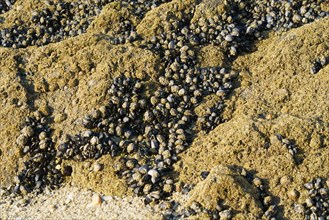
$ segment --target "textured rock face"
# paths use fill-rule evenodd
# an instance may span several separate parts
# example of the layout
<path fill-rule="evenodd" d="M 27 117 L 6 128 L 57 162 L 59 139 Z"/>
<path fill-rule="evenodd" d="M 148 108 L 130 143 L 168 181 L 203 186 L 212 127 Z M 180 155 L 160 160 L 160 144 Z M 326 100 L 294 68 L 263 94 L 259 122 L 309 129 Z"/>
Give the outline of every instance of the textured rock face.
<path fill-rule="evenodd" d="M 252 218 L 259 218 L 262 213 L 262 205 L 259 201 L 258 193 L 256 188 L 249 183 L 240 173 L 229 167 L 221 165 L 219 165 L 212 168 L 207 178 L 196 185 L 194 189 L 190 192 L 191 196 L 189 199 L 189 203 L 192 203 L 194 201 L 198 202 L 205 207 L 209 209 L 215 209 L 220 201 L 224 201 L 225 205 L 231 208 L 242 215 L 247 215 L 250 213 L 254 213 L 248 217 Z"/>
<path fill-rule="evenodd" d="M 328 104 L 327 88 L 324 86 L 328 84 L 328 65 L 315 75 L 310 74 L 310 68 L 313 60 L 322 55 L 328 56 L 328 40 L 321 40 L 328 31 L 325 27 L 328 23 L 328 18 L 316 23 L 292 30 L 281 36 L 271 38 L 258 45 L 258 51 L 239 58 L 233 64 L 246 70 L 240 73 L 241 87 L 236 90 L 228 107 L 234 112 L 226 111 L 228 121 L 220 125 L 206 136 L 200 135 L 182 157 L 182 162 L 177 166 L 181 171 L 181 179 L 184 183 L 194 179 L 193 183 L 198 183 L 202 171 L 209 171 L 217 164 L 236 165 L 241 166 L 248 170 L 254 170 L 258 176 L 268 180 L 268 186 L 273 195 L 281 199 L 280 204 L 287 204 L 304 203 L 306 194 L 302 186 L 303 180 L 311 180 L 318 176 L 322 177 L 327 176 L 328 152 Z M 293 140 L 297 147 L 297 155 L 291 156 L 287 148 L 277 139 L 276 134 L 281 134 Z M 290 199 L 287 192 L 296 189 L 302 194 L 297 200 Z M 284 213 L 288 215 L 298 216 L 294 209 L 285 206 Z M 281 183 L 280 178 L 289 176 L 289 183 Z"/>

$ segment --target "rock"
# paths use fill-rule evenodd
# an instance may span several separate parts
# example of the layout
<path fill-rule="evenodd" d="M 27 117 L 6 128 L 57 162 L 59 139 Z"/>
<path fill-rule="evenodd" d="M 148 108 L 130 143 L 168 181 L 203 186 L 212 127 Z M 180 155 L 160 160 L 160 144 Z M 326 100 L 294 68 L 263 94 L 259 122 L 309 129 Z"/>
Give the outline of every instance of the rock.
<path fill-rule="evenodd" d="M 93 170 L 94 172 L 98 172 L 102 170 L 103 169 L 103 165 L 97 162 L 93 165 Z"/>
<path fill-rule="evenodd" d="M 220 219 L 223 220 L 228 220 L 232 218 L 232 212 L 229 210 L 226 210 L 219 212 Z"/>
<path fill-rule="evenodd" d="M 210 173 L 206 179 L 198 183 L 195 187 L 190 193 L 190 197 L 187 203 L 189 206 L 194 201 L 198 202 L 204 207 L 208 209 L 216 209 L 219 200 L 223 200 L 226 205 L 239 212 L 241 212 L 247 215 L 247 213 L 253 213 L 254 218 L 261 216 L 262 210 L 262 206 L 259 200 L 258 192 L 256 188 L 249 183 L 244 177 L 239 174 L 239 172 L 228 166 L 218 165 L 213 168 Z"/>
<path fill-rule="evenodd" d="M 206 67 L 221 66 L 225 66 L 226 62 L 227 62 L 227 58 L 223 50 L 223 49 L 218 46 L 211 45 L 207 45 L 207 46 L 202 47 L 199 53 L 198 54 L 198 61 L 201 67 Z"/>
<path fill-rule="evenodd" d="M 60 123 L 64 121 L 67 117 L 67 116 L 64 112 L 63 114 L 61 113 L 57 114 L 54 116 L 54 122 L 56 123 Z"/>
<path fill-rule="evenodd" d="M 292 189 L 288 191 L 287 194 L 290 199 L 294 201 L 296 201 L 299 197 L 300 193 L 295 189 Z"/>
<path fill-rule="evenodd" d="M 192 23 L 196 21 L 200 18 L 202 17 L 206 17 L 210 18 L 219 14 L 222 14 L 229 10 L 229 5 L 225 3 L 227 1 L 221 0 L 202 0 L 196 7 L 194 15 L 191 21 Z"/>
<path fill-rule="evenodd" d="M 233 39 L 231 35 L 226 35 L 225 38 L 226 41 L 231 42 Z"/>
<path fill-rule="evenodd" d="M 48 206 L 48 210 L 52 213 L 53 212 L 58 208 L 56 205 L 53 204 Z"/>
<path fill-rule="evenodd" d="M 90 203 L 86 206 L 89 208 L 100 206 L 102 203 L 102 198 L 99 194 L 95 194 L 92 199 L 91 203 Z"/>
<path fill-rule="evenodd" d="M 159 27 L 163 26 L 165 25 L 161 25 L 173 17 L 177 17 L 178 19 L 182 19 L 184 15 L 184 14 L 188 14 L 191 13 L 195 6 L 196 2 L 195 0 L 187 0 L 183 1 L 177 0 L 175 0 L 168 3 L 165 3 L 154 9 L 147 14 L 144 18 L 138 25 L 136 28 L 138 34 L 142 35 L 147 39 L 149 39 L 156 35 L 157 32 Z M 164 27 L 164 32 L 170 32 L 169 28 Z"/>
<path fill-rule="evenodd" d="M 286 186 L 291 183 L 292 180 L 290 176 L 287 175 L 280 178 L 280 183 L 285 186 Z"/>

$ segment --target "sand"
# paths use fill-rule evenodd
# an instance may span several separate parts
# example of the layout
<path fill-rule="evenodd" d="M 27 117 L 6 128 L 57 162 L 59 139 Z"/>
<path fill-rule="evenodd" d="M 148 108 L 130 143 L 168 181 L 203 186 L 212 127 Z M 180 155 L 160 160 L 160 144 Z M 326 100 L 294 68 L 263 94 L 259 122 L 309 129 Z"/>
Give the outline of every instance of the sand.
<path fill-rule="evenodd" d="M 36 196 L 31 196 L 20 199 L 11 200 L 8 198 L 1 198 L 0 208 L 2 212 L 1 219 L 36 219 L 40 220 L 45 219 L 114 219 L 161 219 L 161 215 L 159 213 L 155 213 L 150 206 L 145 206 L 141 199 L 136 197 L 129 197 L 122 198 L 100 195 L 89 190 L 79 188 L 70 186 L 65 186 L 58 190 L 49 192 Z"/>

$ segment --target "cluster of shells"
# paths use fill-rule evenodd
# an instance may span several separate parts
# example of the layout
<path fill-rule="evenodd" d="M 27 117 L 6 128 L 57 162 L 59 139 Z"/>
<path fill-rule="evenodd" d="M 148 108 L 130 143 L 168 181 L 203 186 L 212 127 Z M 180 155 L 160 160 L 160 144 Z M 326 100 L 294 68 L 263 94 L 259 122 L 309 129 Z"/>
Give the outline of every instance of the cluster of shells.
<path fill-rule="evenodd" d="M 61 40 L 81 34 L 85 32 L 92 20 L 92 18 L 100 13 L 102 8 L 106 3 L 101 2 L 93 4 L 87 4 L 87 2 L 59 2 L 55 4 L 49 1 L 46 3 L 47 7 L 42 10 L 33 12 L 30 21 L 26 21 L 16 20 L 14 25 L 9 28 L 2 29 L 0 33 L 0 42 L 3 47 L 23 48 L 29 46 L 37 45 L 38 46 L 45 45 L 52 42 L 57 42 Z"/>
<path fill-rule="evenodd" d="M 55 3 L 51 1 L 45 1 L 47 7 L 39 11 L 35 11 L 32 13 L 31 20 L 26 22 L 20 20 L 16 20 L 14 25 L 9 28 L 5 28 L 0 31 L 0 43 L 3 47 L 22 48 L 35 45 L 40 46 L 59 41 L 85 33 L 95 16 L 99 15 L 104 6 L 112 2 L 119 2 L 123 6 L 135 8 L 134 13 L 141 18 L 143 17 L 146 12 L 159 5 L 167 1 L 162 0 L 152 1 L 133 1 L 105 0 L 81 1 L 71 2 L 59 1 Z M 121 30 L 119 30 L 118 36 L 110 40 L 115 44 L 124 43 L 136 39 L 134 28 L 129 20 L 125 20 L 122 24 Z M 11 5 L 9 0 L 5 0 L 4 3 L 0 4 L 2 11 L 9 10 Z"/>
<path fill-rule="evenodd" d="M 122 20 L 120 23 L 119 29 L 115 31 L 110 35 L 108 35 L 108 33 L 105 35 L 100 35 L 101 37 L 102 38 L 108 41 L 112 44 L 114 45 L 123 44 L 130 42 L 131 43 L 136 40 L 138 39 L 138 35 L 136 31 L 134 26 L 130 20 L 126 19 L 122 19 Z"/>
<path fill-rule="evenodd" d="M 199 117 L 198 122 L 200 123 L 201 129 L 202 130 L 208 132 L 212 130 L 218 125 L 223 122 L 223 120 L 221 116 L 223 110 L 225 106 L 223 101 L 220 101 L 213 106 L 213 107 L 205 109 L 207 110 L 206 115 L 202 116 L 204 117 Z"/>
<path fill-rule="evenodd" d="M 8 9 L 9 11 L 11 7 L 15 2 L 15 0 L 1 0 L 0 3 L 0 14 L 2 14 L 8 11 Z"/>
<path fill-rule="evenodd" d="M 121 75 L 113 79 L 113 83 L 108 92 L 110 98 L 105 105 L 92 111 L 81 120 L 85 130 L 75 134 L 66 134 L 56 148 L 50 138 L 52 133 L 47 126 L 47 120 L 42 117 L 33 117 L 28 119 L 17 141 L 26 155 L 25 168 L 18 176 L 17 191 L 40 189 L 45 185 L 58 186 L 65 174 L 60 165 L 62 160 L 70 160 L 83 161 L 87 159 L 97 159 L 106 154 L 120 158 L 114 167 L 117 174 L 126 180 L 133 192 L 144 197 L 146 203 L 169 197 L 175 190 L 174 170 L 173 165 L 179 158 L 179 154 L 189 147 L 195 135 L 197 122 L 201 123 L 201 128 L 208 132 L 223 122 L 222 115 L 227 95 L 233 90 L 233 81 L 239 72 L 227 67 L 199 67 L 197 63 L 197 52 L 202 45 L 212 44 L 221 46 L 228 57 L 234 58 L 239 54 L 249 49 L 254 41 L 263 37 L 264 31 L 293 28 L 322 17 L 328 16 L 328 12 L 322 12 L 318 5 L 324 1 L 269 1 L 265 3 L 261 1 L 249 2 L 238 0 L 228 2 L 229 9 L 226 13 L 209 18 L 201 18 L 195 23 L 190 22 L 194 14 L 186 14 L 182 20 L 171 18 L 163 24 L 164 29 L 159 28 L 157 35 L 147 40 L 141 38 L 139 46 L 160 55 L 163 68 L 158 73 L 156 82 L 147 82 Z M 103 6 L 113 1 L 94 0 L 92 4 L 78 1 L 73 3 L 60 2 L 55 4 L 48 2 L 49 8 L 34 13 L 31 20 L 35 28 L 29 28 L 18 20 L 16 27 L 0 30 L 0 42 L 2 46 L 18 48 L 33 45 L 44 45 L 50 42 L 56 42 L 85 32 L 94 17 L 99 14 Z M 141 18 L 147 11 L 167 1 L 118 1 L 124 7 L 128 6 L 136 9 L 134 13 Z M 113 44 L 122 43 L 138 39 L 131 22 L 123 19 L 119 36 L 109 39 Z M 253 179 L 253 183 L 262 194 L 265 216 L 269 218 L 275 215 L 275 206 L 272 205 L 260 179 Z M 198 117 L 194 109 L 201 104 L 207 95 L 218 95 L 218 101 L 206 111 L 206 115 Z M 230 211 L 221 209 L 212 210 L 210 216 L 231 215 Z M 295 154 L 294 146 L 287 144 L 288 150 Z"/>
<path fill-rule="evenodd" d="M 248 171 L 243 168 L 241 170 L 241 176 L 244 176 L 250 184 L 254 186 L 257 190 L 259 198 L 260 201 L 262 205 L 263 215 L 262 217 L 265 219 L 269 219 L 273 220 L 277 218 L 277 214 L 278 208 L 277 203 L 271 195 L 268 190 L 263 180 L 260 178 L 254 175 L 249 171 Z"/>
<path fill-rule="evenodd" d="M 26 118 L 25 125 L 22 129 L 16 141 L 17 144 L 20 148 L 21 155 L 24 160 L 23 167 L 15 179 L 16 184 L 13 192 L 25 194 L 34 190 L 37 192 L 42 192 L 46 186 L 50 186 L 52 188 L 59 186 L 62 181 L 62 174 L 60 165 L 61 161 L 56 156 L 56 152 L 55 146 L 51 138 L 51 131 L 47 124 L 48 124 L 47 118 L 43 117 L 40 112 L 35 112 L 34 116 Z"/>
<path fill-rule="evenodd" d="M 172 57 L 173 54 L 171 50 L 177 45 L 182 44 L 187 44 L 195 47 L 210 44 L 220 46 L 225 50 L 228 56 L 234 58 L 242 52 L 250 50 L 255 40 L 265 38 L 267 31 L 282 31 L 297 27 L 315 20 L 321 18 L 328 16 L 328 12 L 321 10 L 320 6 L 323 0 L 313 1 L 269 1 L 265 2 L 261 1 L 249 1 L 235 0 L 226 2 L 228 10 L 221 14 L 206 18 L 201 16 L 195 23 L 188 22 L 193 18 L 188 13 L 181 21 L 171 17 L 168 22 L 164 22 L 163 26 L 159 27 L 158 34 L 151 41 L 143 45 L 147 48 L 153 48 L 157 53 L 162 46 L 165 57 Z"/>
<path fill-rule="evenodd" d="M 324 56 L 322 56 L 316 59 L 316 60 L 312 62 L 312 67 L 311 65 L 310 72 L 311 74 L 315 74 L 317 73 L 328 64 L 329 64 L 329 58 Z"/>
<path fill-rule="evenodd" d="M 295 156 L 298 152 L 297 146 L 295 145 L 293 141 L 283 137 L 282 135 L 278 134 L 277 137 L 280 142 L 281 140 L 281 142 L 287 149 L 290 155 Z"/>
<path fill-rule="evenodd" d="M 65 137 L 63 141 L 59 146 L 57 156 L 63 159 L 72 159 L 80 161 L 92 158 L 96 159 L 105 154 L 120 157 L 119 162 L 114 165 L 115 172 L 126 180 L 129 186 L 136 194 L 145 196 L 145 201 L 149 202 L 166 197 L 174 191 L 173 165 L 178 159 L 177 155 L 185 150 L 191 142 L 194 132 L 194 127 L 197 117 L 193 111 L 195 107 L 199 105 L 205 95 L 210 93 L 223 92 L 228 92 L 231 87 L 230 80 L 233 72 L 220 67 L 206 69 L 188 68 L 181 74 L 177 74 L 177 79 L 172 79 L 172 74 L 160 77 L 159 84 L 154 91 L 147 91 L 154 95 L 148 96 L 144 95 L 147 89 L 143 81 L 132 78 L 128 78 L 123 75 L 115 78 L 109 92 L 110 99 L 108 104 L 93 111 L 82 119 L 83 126 L 88 130 L 84 131 L 77 135 Z M 202 79 L 210 78 L 205 87 Z M 179 78 L 183 76 L 185 80 Z"/>
<path fill-rule="evenodd" d="M 292 157 L 293 161 L 298 165 L 302 163 L 304 158 L 304 154 L 302 150 L 298 149 L 298 147 L 293 139 L 289 139 L 280 134 L 276 134 L 277 139 L 278 139 Z"/>
<path fill-rule="evenodd" d="M 308 196 L 305 200 L 304 204 L 303 205 L 297 204 L 295 205 L 295 209 L 296 211 L 305 215 L 305 219 L 310 220 L 325 220 L 329 219 L 329 193 L 328 182 L 326 183 L 324 179 L 320 177 L 318 177 L 304 184 L 305 189 L 308 190 Z"/>
<path fill-rule="evenodd" d="M 269 1 L 265 3 L 261 1 L 246 2 L 241 0 L 235 0 L 226 3 L 230 9 L 229 13 L 225 13 L 209 18 L 201 18 L 196 22 L 181 30 L 189 36 L 189 40 L 192 45 L 213 44 L 220 45 L 228 51 L 228 55 L 233 56 L 238 55 L 238 52 L 248 50 L 253 40 L 262 38 L 265 31 L 294 28 L 313 21 L 319 18 L 328 16 L 328 12 L 322 11 L 319 5 L 325 0 L 309 1 Z M 57 42 L 67 38 L 76 36 L 85 32 L 94 18 L 99 14 L 104 6 L 112 2 L 119 2 L 122 7 L 130 7 L 134 9 L 132 14 L 142 19 L 146 12 L 169 0 L 145 1 L 93 0 L 92 2 L 83 1 L 71 2 L 60 1 L 55 3 L 51 1 L 46 1 L 47 8 L 32 13 L 31 22 L 24 22 L 16 19 L 14 26 L 2 29 L 0 33 L 0 44 L 5 47 L 21 48 L 33 45 L 44 45 L 53 42 Z M 137 36 L 133 26 L 129 20 L 124 20 L 117 36 L 109 37 L 112 44 L 121 44 L 135 40 Z M 175 29 L 183 27 L 180 23 L 187 23 L 191 19 L 191 15 L 186 15 L 188 19 L 180 21 L 170 21 L 169 25 Z M 0 8 L 2 12 L 8 11 L 15 1 L 5 0 L 0 2 Z"/>
<path fill-rule="evenodd" d="M 243 18 L 243 17 L 247 17 L 252 16 L 252 18 L 247 20 L 245 30 L 247 34 L 252 35 L 258 38 L 262 36 L 258 34 L 263 30 L 272 30 L 289 29 L 303 25 L 313 21 L 319 18 L 328 16 L 328 12 L 321 10 L 321 4 L 325 2 L 324 0 L 308 1 L 277 1 L 273 0 L 264 2 L 262 1 L 256 1 L 248 2 L 240 0 L 234 0 L 235 4 L 234 10 L 242 12 L 239 16 Z"/>
<path fill-rule="evenodd" d="M 256 177 L 255 176 L 252 180 L 252 184 L 257 188 L 260 199 L 260 201 L 262 205 L 263 211 L 264 211 L 263 218 L 268 219 L 276 219 L 276 216 L 278 208 L 276 204 L 274 204 L 273 197 L 269 195 L 262 180 L 260 178 Z"/>
<path fill-rule="evenodd" d="M 193 201 L 191 205 L 190 206 L 179 211 L 167 211 L 164 215 L 166 219 L 177 219 L 188 218 L 197 215 L 203 214 L 214 220 L 223 219 L 229 220 L 230 219 L 234 216 L 233 213 L 232 209 L 223 203 L 225 202 L 221 200 L 219 200 L 215 209 L 208 209 L 202 206 L 199 202 Z M 168 206 L 168 202 L 164 202 L 160 204 L 160 208 L 165 208 L 168 210 L 168 207 L 173 207 L 172 203 L 176 203 L 171 201 L 171 202 Z"/>

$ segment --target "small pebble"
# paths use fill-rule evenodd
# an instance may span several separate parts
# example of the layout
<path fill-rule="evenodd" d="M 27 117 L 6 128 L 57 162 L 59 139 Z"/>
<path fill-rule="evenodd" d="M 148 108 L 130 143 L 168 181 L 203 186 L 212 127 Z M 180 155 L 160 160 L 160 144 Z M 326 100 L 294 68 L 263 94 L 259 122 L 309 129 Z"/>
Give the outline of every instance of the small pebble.
<path fill-rule="evenodd" d="M 202 179 L 206 179 L 210 172 L 208 171 L 204 171 L 200 173 L 202 174 L 201 175 Z"/>
<path fill-rule="evenodd" d="M 91 166 L 91 162 L 88 161 L 84 163 L 83 166 L 85 169 L 89 169 Z"/>
<path fill-rule="evenodd" d="M 262 182 L 260 178 L 257 177 L 253 179 L 253 182 L 256 187 L 260 187 L 262 184 Z"/>
<path fill-rule="evenodd" d="M 96 172 L 98 172 L 102 170 L 103 169 L 103 165 L 97 162 L 95 163 L 94 163 L 93 167 L 93 171 Z"/>
<path fill-rule="evenodd" d="M 86 206 L 89 208 L 100 206 L 102 203 L 102 198 L 99 194 L 95 194 L 92 199 L 91 203 L 90 203 Z"/>
<path fill-rule="evenodd" d="M 298 199 L 300 194 L 296 189 L 292 189 L 288 191 L 288 196 L 291 200 L 295 200 L 294 201 Z"/>
<path fill-rule="evenodd" d="M 232 217 L 232 212 L 229 210 L 226 210 L 219 212 L 220 219 L 223 220 L 228 220 L 232 218 L 233 216 Z"/>
<path fill-rule="evenodd" d="M 231 35 L 226 35 L 225 38 L 225 40 L 229 42 L 233 41 L 233 39 Z"/>
<path fill-rule="evenodd" d="M 299 204 L 295 204 L 294 209 L 297 213 L 303 214 L 305 211 L 304 206 Z"/>
<path fill-rule="evenodd" d="M 49 205 L 48 209 L 51 213 L 55 211 L 58 207 L 55 205 Z"/>
<path fill-rule="evenodd" d="M 290 176 L 282 176 L 280 179 L 280 183 L 285 186 L 286 186 L 291 183 L 292 180 Z"/>

